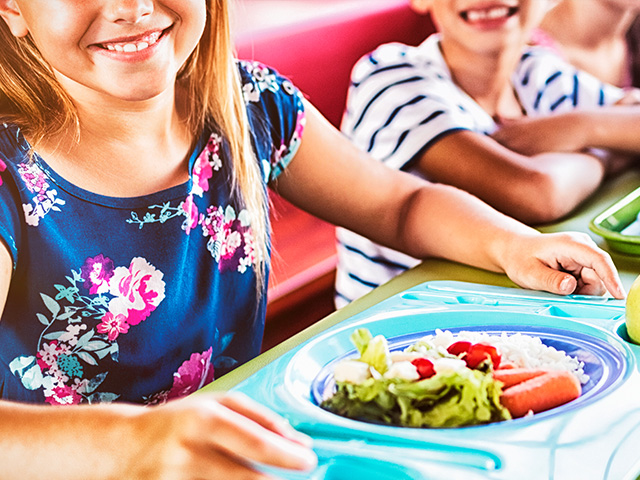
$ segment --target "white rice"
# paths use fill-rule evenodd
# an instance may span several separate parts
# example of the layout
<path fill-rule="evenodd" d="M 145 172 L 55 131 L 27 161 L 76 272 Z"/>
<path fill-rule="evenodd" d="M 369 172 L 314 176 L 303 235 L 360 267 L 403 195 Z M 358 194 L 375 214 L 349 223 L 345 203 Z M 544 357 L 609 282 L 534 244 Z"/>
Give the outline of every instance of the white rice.
<path fill-rule="evenodd" d="M 427 343 L 436 349 L 442 355 L 446 354 L 446 348 L 454 342 L 464 340 L 474 343 L 483 342 L 492 345 L 498 349 L 501 355 L 502 362 L 511 363 L 520 368 L 535 368 L 549 370 L 563 370 L 572 372 L 582 384 L 586 384 L 590 378 L 584 371 L 584 363 L 553 347 L 543 344 L 539 337 L 516 333 L 508 335 L 504 332 L 499 335 L 491 335 L 486 333 L 467 331 L 462 331 L 455 334 L 447 330 L 443 331 L 438 329 L 435 334 L 422 337 L 419 341 Z"/>

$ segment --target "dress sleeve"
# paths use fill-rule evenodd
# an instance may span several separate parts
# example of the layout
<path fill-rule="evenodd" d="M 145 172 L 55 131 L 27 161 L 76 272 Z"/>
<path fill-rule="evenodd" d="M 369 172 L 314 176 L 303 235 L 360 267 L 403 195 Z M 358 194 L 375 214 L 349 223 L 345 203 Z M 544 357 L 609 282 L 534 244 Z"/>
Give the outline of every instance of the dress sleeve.
<path fill-rule="evenodd" d="M 0 242 L 4 243 L 11 255 L 14 269 L 17 263 L 18 257 L 18 246 L 20 242 L 21 222 L 20 220 L 23 209 L 20 199 L 20 191 L 19 184 L 24 189 L 24 183 L 20 181 L 20 171 L 10 159 L 13 155 L 6 151 L 6 143 L 2 137 L 6 136 L 6 132 L 0 131 Z"/>
<path fill-rule="evenodd" d="M 290 81 L 271 68 L 257 62 L 240 61 L 239 66 L 244 97 L 247 109 L 257 155 L 261 163 L 265 179 L 268 183 L 278 177 L 293 158 L 299 147 L 305 124 L 305 114 L 302 94 Z"/>
<path fill-rule="evenodd" d="M 513 80 L 520 100 L 527 114 L 531 116 L 538 116 L 566 112 L 576 109 L 599 107 L 614 104 L 624 96 L 623 90 L 619 88 L 603 82 L 592 75 L 578 69 L 568 63 L 551 51 L 542 47 L 531 47 L 523 56 L 519 65 L 514 74 Z"/>

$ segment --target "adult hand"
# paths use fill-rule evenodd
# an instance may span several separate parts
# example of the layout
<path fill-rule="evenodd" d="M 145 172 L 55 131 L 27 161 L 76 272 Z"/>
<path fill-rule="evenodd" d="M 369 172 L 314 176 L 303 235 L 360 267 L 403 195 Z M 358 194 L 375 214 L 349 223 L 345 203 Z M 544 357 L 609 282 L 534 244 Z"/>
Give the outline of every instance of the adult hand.
<path fill-rule="evenodd" d="M 601 295 L 608 291 L 616 298 L 621 299 L 626 296 L 615 267 L 609 255 L 598 247 L 588 235 L 582 233 L 566 232 L 562 233 L 517 235 L 511 242 L 504 256 L 503 267 L 509 278 L 522 287 L 564 295 L 571 294 Z"/>

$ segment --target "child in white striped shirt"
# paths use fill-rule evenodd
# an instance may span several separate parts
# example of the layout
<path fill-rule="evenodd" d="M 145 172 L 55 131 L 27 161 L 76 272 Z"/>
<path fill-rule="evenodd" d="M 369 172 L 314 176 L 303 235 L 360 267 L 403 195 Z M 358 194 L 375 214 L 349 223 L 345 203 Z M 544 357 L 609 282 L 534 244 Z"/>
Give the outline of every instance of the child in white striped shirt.
<path fill-rule="evenodd" d="M 398 43 L 383 45 L 359 61 L 354 68 L 342 130 L 357 146 L 388 165 L 434 181 L 453 185 L 468 191 L 505 213 L 527 223 L 538 224 L 554 221 L 568 214 L 596 190 L 613 167 L 621 164 L 609 151 L 622 149 L 625 153 L 624 164 L 640 149 L 640 107 L 614 105 L 627 97 L 625 92 L 573 67 L 547 49 L 527 46 L 527 41 L 553 2 L 549 0 L 499 0 L 488 6 L 486 1 L 432 0 L 410 0 L 415 11 L 430 13 L 438 31 L 416 48 Z M 338 229 L 338 264 L 336 305 L 342 306 L 416 264 L 419 260 L 382 247 L 347 230 Z"/>

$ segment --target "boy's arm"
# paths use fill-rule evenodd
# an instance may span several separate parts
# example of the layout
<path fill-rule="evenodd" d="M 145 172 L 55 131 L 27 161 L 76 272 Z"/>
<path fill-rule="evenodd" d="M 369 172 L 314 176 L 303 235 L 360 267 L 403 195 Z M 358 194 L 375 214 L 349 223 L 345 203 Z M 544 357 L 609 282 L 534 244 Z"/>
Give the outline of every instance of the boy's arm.
<path fill-rule="evenodd" d="M 597 189 L 605 175 L 605 169 L 602 161 L 594 156 L 583 153 L 541 153 L 529 156 L 518 153 L 502 145 L 488 136 L 462 129 L 443 137 L 421 153 L 416 167 L 432 181 L 450 184 L 474 194 L 502 212 L 529 224 L 547 223 L 558 219 L 570 212 Z"/>
<path fill-rule="evenodd" d="M 544 152 L 579 152 L 591 148 L 636 154 L 640 153 L 640 105 L 614 105 L 596 109 L 578 110 L 545 117 L 528 117 L 508 122 L 492 135 L 494 139 L 506 147 L 526 155 L 533 155 Z"/>

